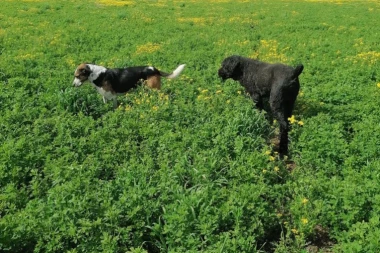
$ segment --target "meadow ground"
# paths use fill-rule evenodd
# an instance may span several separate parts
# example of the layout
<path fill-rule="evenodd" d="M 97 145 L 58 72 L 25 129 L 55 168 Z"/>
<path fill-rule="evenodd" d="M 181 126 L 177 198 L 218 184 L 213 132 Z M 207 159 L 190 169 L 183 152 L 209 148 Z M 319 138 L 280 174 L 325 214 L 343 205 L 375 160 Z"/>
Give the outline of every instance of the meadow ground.
<path fill-rule="evenodd" d="M 0 15 L 0 252 L 319 252 L 380 252 L 380 60 L 380 1 L 311 0 L 186 0 L 135 0 L 131 1 L 97 0 L 69 1 L 47 0 L 2 0 Z M 233 53 L 271 62 L 281 62 L 291 65 L 303 63 L 306 68 L 300 77 L 302 87 L 292 119 L 290 155 L 287 161 L 279 160 L 270 143 L 277 126 L 268 122 L 264 114 L 253 109 L 252 102 L 238 83 L 231 81 L 222 84 L 216 73 L 221 61 Z M 182 76 L 173 82 L 165 80 L 161 92 L 140 88 L 118 100 L 122 103 L 117 110 L 112 110 L 112 103 L 106 104 L 89 84 L 79 88 L 72 87 L 73 73 L 77 65 L 84 61 L 112 67 L 118 67 L 150 64 L 168 72 L 183 62 L 187 64 Z"/>

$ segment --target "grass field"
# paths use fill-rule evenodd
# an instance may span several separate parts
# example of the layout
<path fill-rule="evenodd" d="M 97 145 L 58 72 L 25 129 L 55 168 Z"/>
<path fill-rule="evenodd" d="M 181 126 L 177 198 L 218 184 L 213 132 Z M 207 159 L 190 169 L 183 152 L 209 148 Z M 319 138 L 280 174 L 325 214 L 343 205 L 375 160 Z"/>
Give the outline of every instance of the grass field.
<path fill-rule="evenodd" d="M 0 252 L 128 252 L 132 253 L 181 252 L 345 252 L 380 252 L 380 68 L 380 1 L 318 0 L 141 0 L 137 1 L 107 0 L 60 1 L 56 0 L 2 0 L 0 19 Z M 272 62 L 281 62 L 291 65 L 304 64 L 305 68 L 300 78 L 301 89 L 293 116 L 289 157 L 283 162 L 273 150 L 271 139 L 276 133 L 278 125 L 267 122 L 265 114 L 254 110 L 252 102 L 239 84 L 230 80 L 223 84 L 216 74 L 221 61 L 232 53 Z M 179 64 L 188 64 L 180 79 L 163 81 L 163 89 L 159 92 L 141 88 L 118 99 L 121 105 L 114 111 L 111 103 L 105 104 L 90 84 L 76 89 L 72 85 L 74 69 L 82 62 L 91 62 L 109 67 L 153 65 L 165 71 L 171 71 Z"/>

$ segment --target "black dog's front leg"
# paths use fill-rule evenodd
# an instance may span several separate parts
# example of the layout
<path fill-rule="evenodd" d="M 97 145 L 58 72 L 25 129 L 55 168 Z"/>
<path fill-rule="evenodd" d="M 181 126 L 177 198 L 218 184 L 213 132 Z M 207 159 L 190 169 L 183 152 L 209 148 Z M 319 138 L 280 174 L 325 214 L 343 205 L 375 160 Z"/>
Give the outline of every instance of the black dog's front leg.
<path fill-rule="evenodd" d="M 284 157 L 283 156 L 288 154 L 288 141 L 289 143 L 288 137 L 289 127 L 289 123 L 283 111 L 279 108 L 276 108 L 278 109 L 274 111 L 275 116 L 277 119 L 279 123 L 280 127 L 279 146 L 279 151 L 280 157 Z"/>
<path fill-rule="evenodd" d="M 280 135 L 279 152 L 280 156 L 283 157 L 283 156 L 288 154 L 288 138 L 289 126 L 287 123 L 286 125 L 280 124 Z"/>
<path fill-rule="evenodd" d="M 253 101 L 255 104 L 256 108 L 260 110 L 260 111 L 264 109 L 263 106 L 263 100 L 261 96 L 255 93 L 251 93 L 251 97 Z"/>

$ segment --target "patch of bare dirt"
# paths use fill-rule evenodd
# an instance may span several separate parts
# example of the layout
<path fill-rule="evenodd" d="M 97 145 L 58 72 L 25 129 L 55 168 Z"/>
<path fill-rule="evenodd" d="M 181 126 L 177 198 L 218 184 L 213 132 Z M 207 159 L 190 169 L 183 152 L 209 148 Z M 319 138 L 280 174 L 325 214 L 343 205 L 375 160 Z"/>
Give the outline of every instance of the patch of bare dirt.
<path fill-rule="evenodd" d="M 320 225 L 316 225 L 314 229 L 315 235 L 315 236 L 308 246 L 306 248 L 307 252 L 312 253 L 331 253 L 333 252 L 331 248 L 334 244 L 334 242 L 329 236 L 329 234 L 328 229 L 325 228 Z"/>

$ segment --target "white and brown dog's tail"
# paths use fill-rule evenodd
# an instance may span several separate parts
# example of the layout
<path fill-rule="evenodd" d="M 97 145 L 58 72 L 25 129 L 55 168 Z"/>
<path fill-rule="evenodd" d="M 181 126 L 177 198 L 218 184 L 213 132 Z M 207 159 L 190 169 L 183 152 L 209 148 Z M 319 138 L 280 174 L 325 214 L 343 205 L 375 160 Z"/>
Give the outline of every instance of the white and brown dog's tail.
<path fill-rule="evenodd" d="M 170 79 L 174 79 L 178 77 L 184 69 L 185 65 L 186 64 L 181 64 L 183 65 L 179 65 L 172 73 L 167 73 L 163 71 L 161 71 L 153 67 L 149 67 L 145 70 L 148 70 L 147 73 L 146 73 L 147 77 L 146 81 L 144 82 L 148 87 L 159 90 L 161 87 L 161 77 L 164 77 Z M 154 72 L 152 73 L 148 73 L 150 71 Z"/>
<path fill-rule="evenodd" d="M 166 78 L 170 79 L 174 79 L 178 77 L 184 69 L 185 68 L 185 64 L 182 64 L 178 66 L 172 73 L 168 73 L 161 71 L 159 71 L 160 75 Z"/>

